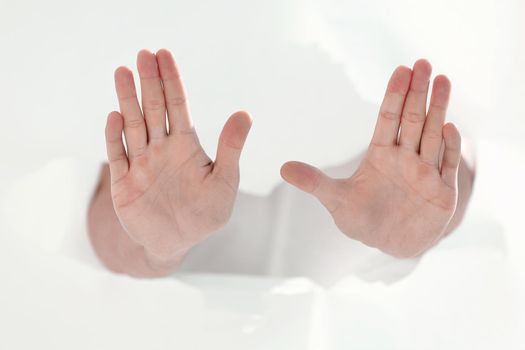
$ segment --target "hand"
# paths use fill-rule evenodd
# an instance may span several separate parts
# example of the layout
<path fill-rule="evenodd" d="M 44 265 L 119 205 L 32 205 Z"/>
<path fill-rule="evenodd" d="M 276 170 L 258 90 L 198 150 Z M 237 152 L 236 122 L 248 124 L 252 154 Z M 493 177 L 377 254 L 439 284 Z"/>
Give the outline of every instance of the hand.
<path fill-rule="evenodd" d="M 412 70 L 401 66 L 395 70 L 390 80 L 379 114 L 374 134 L 366 154 L 354 175 L 346 179 L 332 179 L 316 168 L 300 162 L 286 162 L 281 169 L 281 174 L 286 181 L 316 196 L 331 213 L 336 224 L 343 233 L 366 244 L 398 257 L 412 257 L 420 254 L 434 244 L 444 233 L 456 209 L 458 193 L 457 176 L 461 155 L 461 141 L 459 132 L 452 123 L 444 124 L 450 92 L 450 81 L 444 76 L 436 76 L 427 114 L 426 105 L 431 67 L 426 60 L 418 60 Z M 444 149 L 441 162 L 440 151 L 444 140 Z"/>
<path fill-rule="evenodd" d="M 201 147 L 190 116 L 185 91 L 179 71 L 170 52 L 163 49 L 154 54 L 144 50 L 138 53 L 137 63 L 141 87 L 142 111 L 138 101 L 132 71 L 122 66 L 115 71 L 115 84 L 121 112 L 112 112 L 107 119 L 106 140 L 111 177 L 111 194 L 115 211 L 123 227 L 130 238 L 144 247 L 146 253 L 156 261 L 163 262 L 176 259 L 190 248 L 224 225 L 230 217 L 239 184 L 239 160 L 243 146 L 251 125 L 251 119 L 246 112 L 238 112 L 232 115 L 226 123 L 220 136 L 215 163 L 210 159 Z M 125 136 L 127 151 L 124 146 L 122 132 Z"/>

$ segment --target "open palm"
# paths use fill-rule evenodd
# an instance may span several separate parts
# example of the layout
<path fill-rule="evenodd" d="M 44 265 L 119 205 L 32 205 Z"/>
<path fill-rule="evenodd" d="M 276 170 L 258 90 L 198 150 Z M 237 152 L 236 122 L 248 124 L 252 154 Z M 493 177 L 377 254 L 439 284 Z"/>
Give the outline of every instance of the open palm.
<path fill-rule="evenodd" d="M 398 67 L 391 77 L 381 108 L 373 137 L 366 154 L 355 173 L 347 179 L 331 179 L 315 167 L 299 162 L 289 162 L 283 165 L 281 172 L 284 179 L 303 190 L 314 194 L 331 213 L 337 226 L 347 235 L 395 256 L 406 257 L 418 255 L 436 242 L 443 234 L 455 211 L 458 193 L 457 186 L 457 174 L 461 155 L 460 146 L 461 142 L 459 132 L 453 124 L 444 124 L 450 92 L 450 83 L 445 76 L 435 77 L 428 113 L 426 106 L 431 68 L 427 61 L 421 60 L 414 65 L 413 71 L 406 67 Z"/>
<path fill-rule="evenodd" d="M 115 84 L 121 112 L 112 112 L 107 119 L 106 140 L 111 176 L 111 189 L 114 208 L 119 220 L 129 236 L 144 247 L 149 253 L 166 260 L 188 249 L 225 224 L 231 214 L 239 183 L 239 158 L 251 124 L 251 119 L 246 112 L 237 112 L 227 121 L 221 134 L 215 162 L 210 159 L 201 147 L 190 116 L 185 91 L 179 71 L 170 52 L 163 49 L 155 54 L 145 50 L 139 52 L 137 62 L 141 86 L 142 110 L 138 101 L 132 71 L 122 66 L 115 71 Z M 127 149 L 123 145 L 122 132 L 124 132 Z"/>

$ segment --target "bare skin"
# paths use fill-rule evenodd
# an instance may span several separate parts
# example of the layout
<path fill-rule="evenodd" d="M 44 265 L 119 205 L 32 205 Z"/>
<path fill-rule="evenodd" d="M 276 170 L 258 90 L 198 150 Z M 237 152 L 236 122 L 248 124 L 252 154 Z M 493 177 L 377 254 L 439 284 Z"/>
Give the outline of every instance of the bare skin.
<path fill-rule="evenodd" d="M 154 277 L 172 274 L 190 249 L 225 224 L 231 214 L 239 183 L 239 156 L 251 125 L 251 118 L 244 112 L 235 113 L 227 122 L 220 137 L 216 160 L 212 162 L 200 146 L 192 124 L 180 75 L 171 55 L 167 50 L 160 50 L 156 55 L 147 51 L 140 51 L 137 62 L 142 91 L 142 112 L 138 102 L 131 72 L 122 66 L 114 73 L 121 111 L 109 114 L 106 131 L 109 165 L 103 168 L 99 186 L 91 204 L 88 217 L 89 234 L 95 250 L 104 264 L 113 271 L 140 277 Z M 446 77 L 438 76 L 435 80 L 428 116 L 426 112 L 426 97 L 431 68 L 427 61 L 418 61 L 413 68 L 398 67 L 390 80 L 371 144 L 356 173 L 348 179 L 331 179 L 316 168 L 299 162 L 287 162 L 280 171 L 286 181 L 316 196 L 332 214 L 337 225 L 346 235 L 398 257 L 410 257 L 422 253 L 459 224 L 469 199 L 473 180 L 473 171 L 466 162 L 461 162 L 461 142 L 459 133 L 453 124 L 443 125 L 450 92 L 450 83 Z M 126 136 L 127 153 L 122 140 L 122 130 Z M 440 150 L 443 141 L 446 149 L 441 158 Z M 166 128 L 166 112 L 168 116 L 169 132 Z"/>
<path fill-rule="evenodd" d="M 230 217 L 239 184 L 239 168 L 238 163 L 243 146 L 251 125 L 251 117 L 245 112 L 238 112 L 232 115 L 226 123 L 220 136 L 216 158 L 213 162 L 201 147 L 191 119 L 185 91 L 179 71 L 170 52 L 162 49 L 155 54 L 145 50 L 139 52 L 137 62 L 142 94 L 142 110 L 138 101 L 132 71 L 122 66 L 115 71 L 115 85 L 121 111 L 109 113 L 106 129 L 106 141 L 111 181 L 111 197 L 114 210 L 125 233 L 117 243 L 106 241 L 110 235 L 100 236 L 99 218 L 91 215 L 103 215 L 95 206 L 90 209 L 90 235 L 95 249 L 104 263 L 111 269 L 137 276 L 157 276 L 171 273 L 189 249 L 223 226 Z M 118 246 L 121 250 L 120 257 L 112 255 L 116 252 L 108 250 L 108 245 Z M 142 262 L 122 263 L 119 259 L 142 259 Z M 127 153 L 122 138 L 122 131 L 126 137 Z M 94 200 L 94 205 L 101 203 Z"/>
<path fill-rule="evenodd" d="M 458 174 L 461 158 L 461 137 L 456 127 L 451 123 L 444 124 L 450 93 L 450 82 L 444 75 L 437 76 L 434 80 L 428 113 L 426 108 L 431 72 L 431 66 L 426 60 L 418 60 L 412 70 L 406 67 L 397 67 L 391 78 L 379 114 L 374 134 L 368 149 L 356 172 L 347 179 L 332 179 L 316 168 L 300 162 L 287 162 L 281 169 L 282 177 L 293 185 L 316 196 L 329 211 L 340 230 L 348 236 L 397 257 L 414 257 L 424 252 L 459 223 L 458 217 L 462 217 L 472 188 L 473 172 L 467 163 L 463 165 L 461 183 L 462 194 L 458 188 Z M 458 206 L 458 197 L 463 201 Z M 443 143 L 444 151 L 440 152 Z"/>

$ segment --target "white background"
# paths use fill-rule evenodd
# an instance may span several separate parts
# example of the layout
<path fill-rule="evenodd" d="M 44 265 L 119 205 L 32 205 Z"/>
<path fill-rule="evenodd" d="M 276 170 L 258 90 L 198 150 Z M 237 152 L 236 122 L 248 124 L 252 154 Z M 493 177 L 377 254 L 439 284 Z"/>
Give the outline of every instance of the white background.
<path fill-rule="evenodd" d="M 129 348 L 172 348 L 198 339 L 202 347 L 224 344 L 241 348 L 344 348 L 351 345 L 360 348 L 520 348 L 525 342 L 519 331 L 523 320 L 524 258 L 523 211 L 525 167 L 525 116 L 523 112 L 525 60 L 524 37 L 525 6 L 523 1 L 310 0 L 306 1 L 87 1 L 0 1 L 0 9 L 0 137 L 0 184 L 1 208 L 0 239 L 4 251 L 0 261 L 5 282 L 0 281 L 0 347 L 15 348 L 57 347 L 82 348 L 114 348 L 124 344 Z M 143 283 L 102 274 L 54 252 L 61 245 L 60 222 L 48 219 L 48 215 L 67 212 L 62 189 L 45 189 L 46 180 L 33 189 L 26 184 L 49 162 L 64 156 L 86 163 L 85 173 L 96 173 L 96 163 L 104 159 L 103 129 L 107 113 L 117 107 L 113 90 L 113 70 L 120 65 L 134 66 L 136 52 L 143 47 L 155 50 L 163 47 L 172 49 L 183 70 L 197 131 L 206 150 L 213 157 L 219 131 L 229 114 L 240 108 L 251 111 L 255 122 L 242 159 L 242 190 L 265 195 L 279 180 L 278 166 L 288 159 L 298 159 L 325 166 L 348 160 L 366 146 L 388 76 L 398 64 L 409 65 L 419 57 L 429 58 L 436 73 L 446 73 L 453 82 L 453 96 L 449 117 L 478 147 L 478 179 L 469 214 L 471 231 L 457 240 L 476 242 L 479 233 L 487 231 L 483 250 L 464 248 L 430 254 L 410 279 L 390 287 L 350 280 L 329 292 L 320 292 L 303 280 L 276 290 L 275 282 L 203 281 L 199 293 L 180 282 L 160 281 Z M 331 326 L 325 328 L 303 321 L 310 318 Z M 48 194 L 48 201 L 32 201 L 35 194 Z M 312 299 L 327 301 L 314 303 L 320 312 L 308 308 Z M 56 226 L 48 232 L 41 222 Z M 75 188 L 64 180 L 63 188 Z M 290 333 L 281 334 L 285 324 Z"/>
<path fill-rule="evenodd" d="M 134 68 L 136 53 L 140 48 L 171 48 L 182 66 L 197 127 L 206 150 L 213 156 L 219 131 L 229 114 L 238 109 L 248 109 L 254 117 L 254 126 L 243 160 L 241 188 L 259 193 L 266 193 L 279 179 L 278 166 L 289 158 L 302 159 L 324 166 L 345 160 L 361 150 L 366 144 L 389 74 L 399 64 L 411 65 L 418 57 L 426 57 L 434 64 L 435 72 L 449 75 L 455 89 L 449 118 L 458 123 L 466 136 L 512 143 L 512 149 L 523 145 L 520 136 L 523 125 L 519 103 L 524 90 L 523 73 L 523 2 L 519 1 L 350 1 L 278 1 L 252 2 L 207 0 L 198 2 L 144 1 L 77 2 L 63 1 L 3 1 L 2 6 L 0 32 L 2 55 L 0 91 L 3 101 L 2 117 L 5 121 L 1 141 L 5 150 L 3 176 L 9 178 L 40 166 L 57 155 L 85 156 L 102 160 L 105 156 L 102 133 L 107 113 L 117 107 L 113 87 L 113 70 L 120 64 Z M 368 109 L 361 99 L 372 102 Z"/>

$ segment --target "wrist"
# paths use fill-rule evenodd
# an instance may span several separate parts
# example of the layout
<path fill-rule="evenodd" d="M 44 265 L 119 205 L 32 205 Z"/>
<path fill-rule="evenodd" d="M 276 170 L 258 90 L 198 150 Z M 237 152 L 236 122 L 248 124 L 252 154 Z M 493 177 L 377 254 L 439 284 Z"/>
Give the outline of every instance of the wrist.
<path fill-rule="evenodd" d="M 160 275 L 168 275 L 174 273 L 183 260 L 186 255 L 193 246 L 188 246 L 186 247 L 180 248 L 168 254 L 164 253 L 160 254 L 150 249 L 144 248 L 144 254 L 146 262 L 148 266 L 154 273 L 158 273 Z"/>

